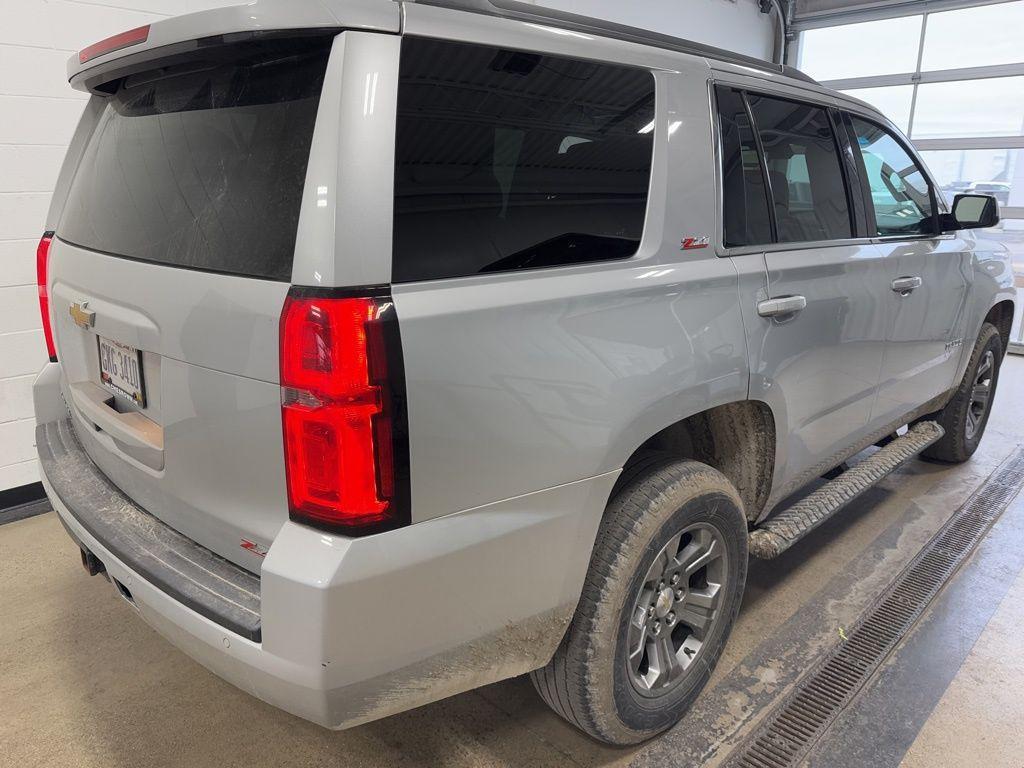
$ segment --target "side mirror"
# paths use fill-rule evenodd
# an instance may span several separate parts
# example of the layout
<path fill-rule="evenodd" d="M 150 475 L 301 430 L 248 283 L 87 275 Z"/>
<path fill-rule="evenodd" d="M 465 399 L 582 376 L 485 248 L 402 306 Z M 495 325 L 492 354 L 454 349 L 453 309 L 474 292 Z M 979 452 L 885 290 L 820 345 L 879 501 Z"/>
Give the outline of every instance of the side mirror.
<path fill-rule="evenodd" d="M 997 199 L 993 195 L 973 194 L 957 194 L 954 199 L 951 216 L 953 229 L 966 229 L 989 228 L 999 223 L 999 212 Z"/>

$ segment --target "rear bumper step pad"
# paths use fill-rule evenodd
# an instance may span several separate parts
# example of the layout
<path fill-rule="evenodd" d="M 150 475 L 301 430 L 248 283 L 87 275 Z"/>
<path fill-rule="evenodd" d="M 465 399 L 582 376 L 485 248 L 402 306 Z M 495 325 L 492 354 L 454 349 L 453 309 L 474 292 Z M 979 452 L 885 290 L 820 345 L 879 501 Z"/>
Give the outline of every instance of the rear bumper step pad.
<path fill-rule="evenodd" d="M 869 457 L 781 512 L 771 517 L 750 533 L 748 543 L 750 555 L 764 559 L 777 557 L 794 543 L 805 536 L 904 463 L 944 436 L 944 429 L 934 421 L 925 421 L 914 425 L 903 435 L 895 439 Z"/>
<path fill-rule="evenodd" d="M 151 584 L 212 621 L 255 642 L 261 640 L 260 581 L 258 576 L 235 565 L 179 533 L 139 507 L 108 480 L 89 458 L 74 432 L 70 418 L 36 426 L 36 442 L 42 471 L 56 495 L 78 523 L 125 565 Z"/>

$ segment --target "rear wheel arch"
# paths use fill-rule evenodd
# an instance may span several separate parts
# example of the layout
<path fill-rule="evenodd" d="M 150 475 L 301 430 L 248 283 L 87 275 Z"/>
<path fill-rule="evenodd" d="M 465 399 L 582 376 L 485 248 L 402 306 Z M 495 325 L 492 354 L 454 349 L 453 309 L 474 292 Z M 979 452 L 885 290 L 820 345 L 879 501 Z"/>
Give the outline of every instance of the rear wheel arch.
<path fill-rule="evenodd" d="M 749 522 L 755 521 L 764 509 L 769 497 L 775 464 L 777 439 L 775 418 L 769 406 L 762 401 L 740 400 L 720 405 L 690 415 L 664 427 L 637 447 L 623 464 L 623 470 L 611 493 L 611 499 L 631 481 L 658 463 L 688 459 L 700 462 L 721 472 L 734 486 L 742 499 L 745 514 Z"/>
<path fill-rule="evenodd" d="M 579 668 L 571 675 L 566 663 L 568 649 L 574 636 L 573 626 L 590 620 L 593 606 L 587 607 L 587 585 L 593 582 L 595 571 L 609 565 L 607 547 L 624 543 L 620 507 L 636 496 L 636 492 L 667 473 L 680 472 L 689 492 L 699 492 L 716 483 L 724 495 L 738 502 L 728 505 L 739 518 L 737 546 L 740 591 L 745 580 L 746 562 L 746 529 L 761 513 L 769 497 L 776 456 L 776 422 L 771 408 L 762 401 L 737 400 L 689 415 L 663 427 L 635 448 L 624 463 L 623 469 L 611 491 L 596 534 L 587 575 L 581 587 L 580 601 L 553 658 L 547 665 L 531 673 L 535 687 L 548 704 L 564 717 L 592 735 L 617 743 L 630 743 L 654 733 L 670 724 L 653 725 L 649 733 L 602 733 L 594 719 L 573 706 L 570 689 L 583 692 L 589 687 L 577 685 Z M 638 507 L 631 516 L 639 523 L 641 516 Z M 652 506 L 662 503 L 649 495 Z"/>

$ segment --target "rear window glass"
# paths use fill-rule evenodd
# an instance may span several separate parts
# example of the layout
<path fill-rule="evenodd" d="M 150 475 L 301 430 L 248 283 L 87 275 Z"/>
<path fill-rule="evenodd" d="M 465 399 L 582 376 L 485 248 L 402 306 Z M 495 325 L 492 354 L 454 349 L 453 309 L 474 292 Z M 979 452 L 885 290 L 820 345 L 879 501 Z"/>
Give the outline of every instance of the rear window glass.
<path fill-rule="evenodd" d="M 629 257 L 636 252 L 643 231 L 652 155 L 654 124 L 654 81 L 650 71 L 595 62 L 467 44 L 409 38 L 403 40 L 398 98 L 393 281 L 402 282 L 556 266 Z"/>
<path fill-rule="evenodd" d="M 64 240 L 89 249 L 161 264 L 279 280 L 290 280 L 299 210 L 311 140 L 331 40 L 328 36 L 225 46 L 129 76 L 114 85 L 72 183 L 57 234 Z"/>

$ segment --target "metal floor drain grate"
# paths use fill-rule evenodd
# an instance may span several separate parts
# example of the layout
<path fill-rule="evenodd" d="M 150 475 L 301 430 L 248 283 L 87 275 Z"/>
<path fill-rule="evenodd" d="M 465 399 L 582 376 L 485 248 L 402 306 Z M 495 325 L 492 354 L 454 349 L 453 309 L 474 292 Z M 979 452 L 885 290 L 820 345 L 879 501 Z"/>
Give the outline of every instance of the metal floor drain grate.
<path fill-rule="evenodd" d="M 848 633 L 846 641 L 834 649 L 808 673 L 789 696 L 737 749 L 725 764 L 738 768 L 784 768 L 795 765 L 804 757 L 895 646 L 906 634 L 938 591 L 970 553 L 1024 484 L 1024 449 L 1018 447 L 956 512 L 885 590 Z"/>

